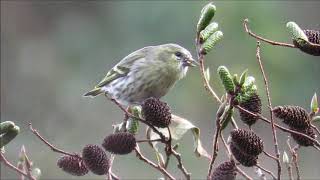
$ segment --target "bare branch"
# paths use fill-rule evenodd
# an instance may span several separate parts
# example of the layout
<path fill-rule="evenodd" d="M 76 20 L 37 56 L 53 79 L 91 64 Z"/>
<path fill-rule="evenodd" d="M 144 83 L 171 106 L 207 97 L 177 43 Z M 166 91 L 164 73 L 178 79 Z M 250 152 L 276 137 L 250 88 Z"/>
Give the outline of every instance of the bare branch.
<path fill-rule="evenodd" d="M 248 21 L 250 20 L 246 19 L 245 19 L 243 23 L 245 31 L 251 36 L 258 40 L 259 40 L 263 41 L 272 45 L 275 45 L 285 47 L 296 48 L 293 44 L 289 44 L 280 42 L 278 42 L 266 39 L 262 37 L 257 35 L 250 30 L 248 26 Z"/>
<path fill-rule="evenodd" d="M 237 172 L 238 172 L 247 180 L 251 180 L 253 179 L 249 176 L 242 170 L 237 166 L 236 165 Z"/>
<path fill-rule="evenodd" d="M 277 179 L 274 174 L 270 171 L 266 169 L 258 164 L 255 166 L 267 173 L 271 176 L 273 176 L 271 177 L 275 180 Z"/>

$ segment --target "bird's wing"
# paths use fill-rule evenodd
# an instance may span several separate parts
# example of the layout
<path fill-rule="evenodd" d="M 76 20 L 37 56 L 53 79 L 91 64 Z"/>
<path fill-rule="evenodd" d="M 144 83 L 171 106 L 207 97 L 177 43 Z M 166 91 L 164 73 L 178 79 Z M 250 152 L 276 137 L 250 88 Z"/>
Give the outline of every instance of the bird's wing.
<path fill-rule="evenodd" d="M 107 74 L 96 86 L 96 88 L 100 88 L 108 84 L 114 80 L 127 75 L 130 71 L 130 69 L 135 62 L 140 59 L 145 58 L 145 57 L 147 54 L 148 53 L 144 51 L 148 51 L 149 47 L 145 47 L 132 53 L 127 56 L 111 69 Z"/>

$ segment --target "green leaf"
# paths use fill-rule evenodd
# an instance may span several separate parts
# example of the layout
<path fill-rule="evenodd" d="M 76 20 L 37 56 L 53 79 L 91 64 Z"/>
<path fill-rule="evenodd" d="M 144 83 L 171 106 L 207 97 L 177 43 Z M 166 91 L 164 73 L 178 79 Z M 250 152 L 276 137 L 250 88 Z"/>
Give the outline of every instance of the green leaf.
<path fill-rule="evenodd" d="M 209 38 L 202 44 L 200 52 L 205 55 L 206 54 L 210 52 L 213 48 L 223 37 L 223 33 L 220 31 L 216 31 L 216 32 L 209 36 Z"/>
<path fill-rule="evenodd" d="M 130 133 L 135 134 L 138 132 L 139 124 L 139 120 L 137 118 L 129 118 L 128 123 L 127 121 L 127 126 L 126 128 Z M 139 106 L 134 106 L 129 109 L 129 112 L 133 114 L 136 117 L 142 118 L 141 117 L 141 107 Z"/>
<path fill-rule="evenodd" d="M 212 34 L 218 30 L 218 24 L 219 23 L 213 22 L 209 24 L 205 29 L 200 32 L 200 42 L 202 43 L 208 39 Z"/>
<path fill-rule="evenodd" d="M 214 17 L 216 10 L 215 4 L 214 6 L 213 3 L 208 3 L 210 4 L 205 5 L 201 11 L 201 14 L 197 24 L 197 32 L 199 33 L 204 29 L 207 27 L 213 17 Z"/>
<path fill-rule="evenodd" d="M 311 111 L 316 114 L 317 112 L 318 114 L 319 108 L 318 102 L 317 98 L 317 95 L 316 92 L 312 98 L 311 103 Z"/>
<path fill-rule="evenodd" d="M 247 78 L 247 74 L 248 70 L 247 68 L 241 75 L 240 77 L 239 84 L 241 86 L 244 84 Z"/>
<path fill-rule="evenodd" d="M 295 40 L 299 42 L 299 40 L 302 40 L 308 42 L 308 38 L 300 27 L 294 22 L 288 22 L 286 25 L 287 29 L 293 38 Z"/>
<path fill-rule="evenodd" d="M 15 125 L 14 122 L 10 121 L 3 121 L 5 122 L 1 122 L 0 127 L 0 135 L 6 133 L 11 129 L 14 128 Z"/>
<path fill-rule="evenodd" d="M 218 70 L 218 73 L 220 77 L 220 79 L 226 91 L 226 92 L 231 93 L 233 93 L 235 89 L 235 85 L 234 85 L 232 77 L 228 69 L 224 66 L 219 66 L 217 72 Z"/>
<path fill-rule="evenodd" d="M 200 129 L 187 120 L 178 116 L 172 114 L 172 118 L 171 123 L 169 126 L 170 132 L 171 132 L 171 136 L 173 140 L 179 140 L 183 137 L 186 132 L 191 131 L 193 135 L 194 149 L 194 153 L 199 157 L 201 156 L 210 159 L 210 155 L 207 152 L 203 147 L 200 138 Z M 158 130 L 164 134 L 167 138 L 169 136 L 167 128 L 158 128 Z M 158 135 L 151 130 L 150 131 L 150 136 L 149 134 L 150 139 L 158 139 L 159 137 Z M 154 142 L 153 145 L 154 147 L 157 142 Z"/>
<path fill-rule="evenodd" d="M 235 74 L 231 77 L 234 79 L 232 79 L 235 86 L 238 86 L 239 85 L 238 74 Z"/>

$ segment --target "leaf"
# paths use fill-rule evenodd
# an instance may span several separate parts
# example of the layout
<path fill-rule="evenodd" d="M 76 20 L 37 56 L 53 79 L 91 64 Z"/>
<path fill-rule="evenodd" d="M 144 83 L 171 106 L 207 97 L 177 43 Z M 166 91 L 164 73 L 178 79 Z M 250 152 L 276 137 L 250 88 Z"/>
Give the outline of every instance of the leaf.
<path fill-rule="evenodd" d="M 202 156 L 207 158 L 210 159 L 210 155 L 207 152 L 202 146 L 202 144 L 200 138 L 200 129 L 187 120 L 178 116 L 172 114 L 172 118 L 171 123 L 169 126 L 170 132 L 171 132 L 171 136 L 173 140 L 179 140 L 183 137 L 186 132 L 191 131 L 193 134 L 194 148 L 194 152 L 198 157 Z M 158 128 L 159 131 L 163 133 L 167 138 L 169 135 L 167 128 Z M 159 138 L 158 134 L 154 133 L 151 129 L 150 132 L 150 139 L 157 139 Z M 158 142 L 153 142 L 153 147 Z"/>
<path fill-rule="evenodd" d="M 311 111 L 316 114 L 317 112 L 318 114 L 319 108 L 318 102 L 317 98 L 317 95 L 316 92 L 312 98 L 311 103 Z"/>
<path fill-rule="evenodd" d="M 284 164 L 289 165 L 290 161 L 289 163 L 289 158 L 285 150 L 283 153 L 282 159 L 283 163 L 286 163 Z"/>
<path fill-rule="evenodd" d="M 245 83 L 247 76 L 248 69 L 247 69 L 241 74 L 239 82 L 240 86 L 241 86 Z"/>
<path fill-rule="evenodd" d="M 153 149 L 155 152 L 158 163 L 163 167 L 165 166 L 165 162 L 163 156 L 160 152 L 157 146 L 156 147 L 157 142 L 156 141 L 154 142 L 149 142 L 149 144 Z M 148 140 L 156 139 L 161 138 L 157 135 L 159 134 L 154 133 L 150 127 L 148 127 L 146 132 L 146 136 Z"/>
<path fill-rule="evenodd" d="M 134 118 L 129 118 L 128 123 L 127 121 L 127 126 L 126 128 L 130 133 L 135 134 L 138 132 L 139 127 L 139 123 L 138 119 Z M 141 107 L 139 106 L 135 106 L 129 109 L 130 114 L 131 113 L 136 117 L 142 118 L 141 117 Z"/>

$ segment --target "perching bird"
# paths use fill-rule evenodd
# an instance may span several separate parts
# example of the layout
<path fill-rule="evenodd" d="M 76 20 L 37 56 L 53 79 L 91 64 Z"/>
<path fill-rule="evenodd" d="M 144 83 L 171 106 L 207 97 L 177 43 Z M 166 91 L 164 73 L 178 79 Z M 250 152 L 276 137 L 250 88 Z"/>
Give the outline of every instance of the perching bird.
<path fill-rule="evenodd" d="M 196 66 L 198 63 L 192 57 L 191 53 L 184 48 L 176 44 L 164 44 L 162 45 L 145 47 L 131 53 L 123 59 L 109 71 L 102 81 L 97 84 L 91 91 L 87 92 L 84 96 L 89 96 L 94 97 L 102 93 L 106 93 L 110 97 L 114 98 L 123 105 L 139 105 L 146 99 L 150 97 L 160 98 L 166 94 L 175 83 L 177 81 L 185 76 L 189 66 Z"/>

